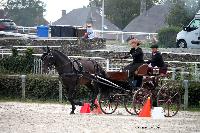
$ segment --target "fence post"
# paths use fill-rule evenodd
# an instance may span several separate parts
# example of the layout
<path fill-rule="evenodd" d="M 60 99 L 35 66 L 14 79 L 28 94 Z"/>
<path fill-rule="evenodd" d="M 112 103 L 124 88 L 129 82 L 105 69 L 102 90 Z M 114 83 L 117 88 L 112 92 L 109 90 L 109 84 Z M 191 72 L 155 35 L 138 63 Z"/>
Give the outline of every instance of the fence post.
<path fill-rule="evenodd" d="M 22 99 L 25 99 L 25 91 L 26 79 L 26 75 L 21 75 L 22 83 Z"/>
<path fill-rule="evenodd" d="M 60 80 L 59 83 L 59 102 L 62 103 L 62 84 Z"/>
<path fill-rule="evenodd" d="M 184 110 L 188 108 L 188 91 L 189 85 L 188 84 L 188 80 L 183 80 L 183 86 L 185 90 L 184 95 Z"/>
<path fill-rule="evenodd" d="M 198 81 L 199 79 L 199 75 L 198 70 L 197 63 L 195 63 L 195 68 L 194 72 L 195 74 L 195 81 Z"/>
<path fill-rule="evenodd" d="M 183 66 L 181 69 L 181 78 L 180 76 L 181 80 L 184 80 L 184 70 L 185 70 Z"/>
<path fill-rule="evenodd" d="M 110 66 L 109 59 L 107 59 L 106 62 L 106 71 L 110 70 L 109 69 L 109 64 Z"/>
<path fill-rule="evenodd" d="M 172 68 L 172 80 L 175 80 L 175 74 L 176 76 L 175 68 Z"/>
<path fill-rule="evenodd" d="M 124 43 L 124 36 L 122 31 L 121 34 L 122 32 L 121 37 L 121 43 Z"/>

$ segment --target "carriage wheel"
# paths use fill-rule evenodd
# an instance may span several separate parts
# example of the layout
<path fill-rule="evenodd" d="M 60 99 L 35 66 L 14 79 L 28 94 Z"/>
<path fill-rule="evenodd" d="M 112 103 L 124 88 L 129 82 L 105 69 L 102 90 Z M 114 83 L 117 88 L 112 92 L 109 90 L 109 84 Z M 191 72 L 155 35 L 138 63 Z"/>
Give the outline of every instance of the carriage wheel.
<path fill-rule="evenodd" d="M 159 91 L 157 95 L 157 105 L 161 107 L 163 107 L 165 116 L 167 117 L 171 117 L 176 115 L 180 108 L 181 102 L 181 97 L 176 85 L 172 84 L 166 84 L 162 86 Z"/>
<path fill-rule="evenodd" d="M 115 112 L 117 108 L 118 104 L 118 100 L 117 96 L 111 95 L 103 95 L 101 94 L 99 99 L 99 103 L 101 110 L 104 114 L 111 114 Z"/>
<path fill-rule="evenodd" d="M 133 101 L 134 94 L 129 94 L 125 96 L 124 97 L 124 106 L 126 110 L 129 114 L 134 115 L 136 114 L 134 110 L 134 106 Z"/>
<path fill-rule="evenodd" d="M 145 88 L 141 88 L 135 92 L 133 100 L 134 112 L 138 115 L 143 107 L 144 103 L 146 102 L 147 98 L 152 96 L 151 90 L 150 92 L 149 90 Z"/>

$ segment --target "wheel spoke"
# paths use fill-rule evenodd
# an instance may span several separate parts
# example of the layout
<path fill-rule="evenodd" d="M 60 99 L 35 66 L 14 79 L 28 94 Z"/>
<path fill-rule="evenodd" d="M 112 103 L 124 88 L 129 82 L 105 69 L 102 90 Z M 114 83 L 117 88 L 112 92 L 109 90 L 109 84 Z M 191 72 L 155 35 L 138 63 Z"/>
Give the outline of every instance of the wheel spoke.
<path fill-rule="evenodd" d="M 111 114 L 114 113 L 117 108 L 118 104 L 118 102 L 117 97 L 112 95 L 108 96 L 100 95 L 100 100 L 99 101 L 100 107 L 103 113 L 107 114 Z"/>

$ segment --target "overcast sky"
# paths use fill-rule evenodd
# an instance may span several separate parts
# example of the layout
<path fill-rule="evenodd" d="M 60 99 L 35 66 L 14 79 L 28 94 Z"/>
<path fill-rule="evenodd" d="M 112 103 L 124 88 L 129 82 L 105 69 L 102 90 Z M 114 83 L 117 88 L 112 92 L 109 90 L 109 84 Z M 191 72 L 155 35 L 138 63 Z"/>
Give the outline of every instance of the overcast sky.
<path fill-rule="evenodd" d="M 46 5 L 46 10 L 47 10 L 44 14 L 45 17 L 49 22 L 53 22 L 60 18 L 62 13 L 61 10 L 66 10 L 67 13 L 74 9 L 84 7 L 82 6 L 87 6 L 89 4 L 89 0 L 40 0 L 43 1 Z"/>

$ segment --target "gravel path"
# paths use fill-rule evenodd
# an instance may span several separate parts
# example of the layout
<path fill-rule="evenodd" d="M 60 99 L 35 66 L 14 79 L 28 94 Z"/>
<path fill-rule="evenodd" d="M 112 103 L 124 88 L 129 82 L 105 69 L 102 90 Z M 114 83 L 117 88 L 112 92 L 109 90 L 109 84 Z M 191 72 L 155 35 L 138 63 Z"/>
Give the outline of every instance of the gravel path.
<path fill-rule="evenodd" d="M 52 104 L 24 103 L 14 102 L 0 102 L 0 133 L 103 133 L 113 133 L 135 133 L 152 133 L 156 132 L 161 133 L 167 132 L 168 133 L 185 133 L 200 132 L 200 112 L 190 112 L 182 111 L 177 114 L 177 116 L 170 118 L 159 119 L 145 118 L 141 118 L 136 116 L 132 116 L 126 113 L 124 108 L 117 109 L 116 114 L 108 115 L 103 114 L 99 115 L 91 114 L 79 114 L 80 107 L 77 107 L 77 111 L 75 115 L 69 115 L 70 109 L 70 105 Z"/>

